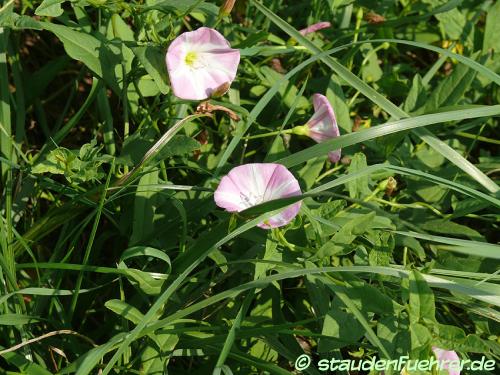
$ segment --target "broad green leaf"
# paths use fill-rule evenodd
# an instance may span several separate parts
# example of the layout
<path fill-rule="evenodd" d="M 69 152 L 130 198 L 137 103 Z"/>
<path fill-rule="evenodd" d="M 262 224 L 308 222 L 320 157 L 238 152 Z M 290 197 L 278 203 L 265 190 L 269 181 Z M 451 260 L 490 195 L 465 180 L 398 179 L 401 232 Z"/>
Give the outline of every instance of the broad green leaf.
<path fill-rule="evenodd" d="M 342 348 L 350 344 L 349 343 L 358 341 L 364 334 L 364 330 L 362 326 L 352 314 L 343 311 L 339 308 L 334 307 L 326 314 L 323 321 L 322 334 L 328 337 L 321 338 L 318 347 L 318 352 L 321 353 L 330 352 L 334 349 Z"/>
<path fill-rule="evenodd" d="M 418 323 L 427 322 L 431 323 L 435 321 L 435 314 L 434 295 L 426 280 L 418 271 L 415 270 L 410 273 L 409 278 L 410 286 L 409 290 L 410 294 L 409 304 L 410 318 L 410 324 L 413 325 Z M 413 334 L 412 339 L 413 341 Z"/>
<path fill-rule="evenodd" d="M 355 250 L 354 247 L 350 246 L 355 239 L 366 231 L 371 228 L 375 215 L 375 211 L 367 214 L 361 215 L 352 219 L 342 226 L 339 231 L 335 233 L 329 242 L 328 242 L 320 248 L 315 256 L 319 259 L 329 256 L 345 255 Z"/>
<path fill-rule="evenodd" d="M 137 324 L 143 319 L 143 315 L 138 309 L 121 300 L 113 299 L 105 302 L 105 307 L 109 309 L 115 313 L 130 321 L 135 324 Z"/>
<path fill-rule="evenodd" d="M 362 199 L 369 195 L 371 191 L 369 187 L 369 176 L 363 176 L 347 183 L 347 187 L 351 198 Z M 348 168 L 349 175 L 355 173 L 366 168 L 367 166 L 366 156 L 362 153 L 357 153 L 351 158 L 351 162 Z"/>
<path fill-rule="evenodd" d="M 361 68 L 361 74 L 364 81 L 368 83 L 375 82 L 379 80 L 383 76 L 383 72 L 379 65 L 377 54 L 370 43 L 367 43 L 362 45 L 360 49 L 364 57 L 364 64 Z"/>
<path fill-rule="evenodd" d="M 144 67 L 149 75 L 152 77 L 162 94 L 166 94 L 170 91 L 169 84 L 167 80 L 167 74 L 165 60 L 165 51 L 155 46 L 136 46 L 131 48 L 135 55 Z"/>
<path fill-rule="evenodd" d="M 424 83 L 421 76 L 417 73 L 413 78 L 412 84 L 409 91 L 404 103 L 403 108 L 407 113 L 410 113 L 421 107 L 427 100 L 428 98 L 426 94 L 425 84 Z"/>
<path fill-rule="evenodd" d="M 418 351 L 424 348 L 424 351 L 427 347 L 431 342 L 432 339 L 431 334 L 426 326 L 419 323 L 411 323 L 409 327 L 410 329 L 411 343 L 411 347 L 413 352 Z"/>
<path fill-rule="evenodd" d="M 437 110 L 440 108 L 457 104 L 471 85 L 477 73 L 476 71 L 466 65 L 458 64 L 454 68 L 451 74 L 439 82 L 438 86 L 433 90 L 423 107 L 416 112 L 416 114 L 429 113 Z"/>
<path fill-rule="evenodd" d="M 57 17 L 63 14 L 63 10 L 61 6 L 61 4 L 65 2 L 67 0 L 43 0 L 41 4 L 36 8 L 35 13 L 36 15 L 40 16 Z"/>
<path fill-rule="evenodd" d="M 347 105 L 347 101 L 344 94 L 338 78 L 334 73 L 330 78 L 326 92 L 326 96 L 332 105 L 334 110 L 338 126 L 345 133 L 350 133 L 352 130 L 352 121 L 349 113 L 350 109 Z"/>
<path fill-rule="evenodd" d="M 116 75 L 115 71 L 115 67 L 120 64 L 120 57 L 119 52 L 108 43 L 106 43 L 95 37 L 89 34 L 74 30 L 66 26 L 51 23 L 39 22 L 44 29 L 52 32 L 60 39 L 63 44 L 68 55 L 74 59 L 81 61 L 91 70 L 105 81 L 115 92 L 119 92 L 119 88 L 122 84 L 121 77 Z"/>
<path fill-rule="evenodd" d="M 162 148 L 159 152 L 157 156 L 155 156 L 155 160 L 161 160 L 169 158 L 169 157 L 185 155 L 197 150 L 201 147 L 200 143 L 192 138 L 184 135 L 175 135 L 169 142 L 167 147 Z"/>
<path fill-rule="evenodd" d="M 260 68 L 264 78 L 264 83 L 271 87 L 278 82 L 285 84 L 279 88 L 279 93 L 285 105 L 290 108 L 294 103 L 297 99 L 297 95 L 299 91 L 297 87 L 290 82 L 285 79 L 283 75 L 268 67 L 264 66 L 265 67 Z M 303 109 L 308 107 L 309 103 L 305 97 L 299 97 L 296 106 L 299 109 Z"/>

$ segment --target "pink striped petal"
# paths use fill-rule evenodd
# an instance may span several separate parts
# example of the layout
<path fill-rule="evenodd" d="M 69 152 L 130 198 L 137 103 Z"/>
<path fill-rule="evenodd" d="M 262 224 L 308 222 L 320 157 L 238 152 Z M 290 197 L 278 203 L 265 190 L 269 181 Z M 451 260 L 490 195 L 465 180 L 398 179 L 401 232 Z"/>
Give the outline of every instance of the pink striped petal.
<path fill-rule="evenodd" d="M 170 44 L 166 56 L 167 69 L 174 94 L 181 99 L 196 100 L 203 100 L 209 98 L 214 91 L 223 84 L 230 83 L 235 79 L 240 59 L 240 54 L 239 50 L 231 48 L 229 42 L 216 30 L 204 26 L 194 31 L 183 33 Z"/>
<path fill-rule="evenodd" d="M 438 361 L 460 361 L 459 357 L 455 351 L 450 351 L 433 346 L 432 349 Z M 456 369 L 452 366 L 454 368 L 450 369 L 448 364 L 444 364 L 443 369 L 449 370 L 448 371 L 449 375 L 460 375 L 460 371 Z"/>
<path fill-rule="evenodd" d="M 331 27 L 331 23 L 329 22 L 320 22 L 309 26 L 299 31 L 301 35 L 306 35 L 320 30 L 323 29 Z"/>
<path fill-rule="evenodd" d="M 313 104 L 315 111 L 314 115 L 310 119 L 307 124 L 309 131 L 309 136 L 314 140 L 319 143 L 323 142 L 330 139 L 338 137 L 340 134 L 335 115 L 333 109 L 325 96 L 320 94 L 313 94 Z M 331 161 L 335 163 L 339 161 L 341 157 L 341 149 L 330 151 L 328 155 Z"/>
<path fill-rule="evenodd" d="M 214 194 L 216 205 L 230 212 L 240 212 L 250 207 L 272 200 L 300 195 L 301 191 L 298 182 L 288 169 L 282 165 L 273 163 L 255 163 L 238 166 L 232 169 L 227 175 L 222 178 L 220 183 Z M 285 208 L 278 214 L 263 222 L 258 224 L 259 227 L 267 229 L 283 226 L 289 223 L 298 213 L 301 206 L 301 202 L 297 202 Z"/>

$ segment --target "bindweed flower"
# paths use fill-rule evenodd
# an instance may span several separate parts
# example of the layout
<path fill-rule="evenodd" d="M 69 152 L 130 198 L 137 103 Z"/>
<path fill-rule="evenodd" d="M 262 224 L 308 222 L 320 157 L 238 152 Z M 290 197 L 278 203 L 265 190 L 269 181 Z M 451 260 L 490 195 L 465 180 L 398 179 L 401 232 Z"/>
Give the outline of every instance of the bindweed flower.
<path fill-rule="evenodd" d="M 271 200 L 296 196 L 301 194 L 299 183 L 288 169 L 281 164 L 271 163 L 253 163 L 235 167 L 228 174 L 222 178 L 214 196 L 215 202 L 218 206 L 225 209 L 230 212 L 240 212 L 246 209 Z M 278 214 L 273 216 L 264 222 L 258 224 L 259 227 L 266 229 L 274 228 L 283 226 L 289 223 L 298 213 L 301 206 L 301 202 L 296 202 L 286 208 Z"/>
<path fill-rule="evenodd" d="M 309 26 L 299 31 L 299 33 L 305 36 L 306 35 L 323 29 L 331 27 L 331 23 L 329 22 L 320 22 Z"/>
<path fill-rule="evenodd" d="M 222 87 L 227 89 L 235 78 L 240 58 L 239 50 L 231 48 L 229 42 L 216 30 L 205 27 L 201 27 L 195 31 L 183 33 L 170 44 L 166 56 L 167 69 L 174 94 L 181 99 L 196 100 L 204 100 L 210 97 L 215 93 L 220 96 Z"/>
<path fill-rule="evenodd" d="M 313 104 L 315 112 L 306 125 L 296 127 L 293 133 L 308 136 L 317 142 L 320 143 L 330 139 L 338 137 L 340 134 L 335 115 L 333 109 L 325 96 L 320 94 L 313 94 Z M 341 149 L 336 150 L 328 153 L 330 160 L 334 163 L 338 162 L 341 157 Z"/>
<path fill-rule="evenodd" d="M 447 361 L 449 363 L 444 363 L 443 369 L 448 370 L 449 375 L 460 375 L 460 370 L 459 372 L 460 365 L 456 366 L 450 365 L 451 360 L 452 361 L 459 364 L 460 359 L 455 351 L 450 351 L 433 346 L 432 350 L 438 361 L 441 362 Z"/>

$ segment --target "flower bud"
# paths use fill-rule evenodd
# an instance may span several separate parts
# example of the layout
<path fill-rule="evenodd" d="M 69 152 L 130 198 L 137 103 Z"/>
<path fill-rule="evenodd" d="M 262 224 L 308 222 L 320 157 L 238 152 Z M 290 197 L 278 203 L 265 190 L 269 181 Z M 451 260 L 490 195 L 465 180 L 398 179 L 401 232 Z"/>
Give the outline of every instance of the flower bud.
<path fill-rule="evenodd" d="M 292 133 L 296 135 L 310 136 L 310 130 L 308 126 L 307 125 L 303 125 L 301 126 L 296 126 L 292 129 Z"/>
<path fill-rule="evenodd" d="M 235 4 L 235 1 L 237 0 L 225 0 L 225 2 L 221 6 L 219 10 L 219 16 L 222 17 L 228 16 L 231 12 Z"/>

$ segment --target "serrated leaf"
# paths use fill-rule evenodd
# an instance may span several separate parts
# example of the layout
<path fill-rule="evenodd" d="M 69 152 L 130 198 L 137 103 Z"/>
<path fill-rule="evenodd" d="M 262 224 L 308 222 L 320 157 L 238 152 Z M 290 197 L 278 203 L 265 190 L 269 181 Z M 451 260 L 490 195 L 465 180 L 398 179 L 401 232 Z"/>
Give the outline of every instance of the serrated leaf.
<path fill-rule="evenodd" d="M 60 147 L 56 149 L 51 151 L 45 160 L 35 165 L 32 169 L 32 173 L 37 174 L 49 173 L 56 174 L 65 174 L 69 170 L 71 170 L 71 165 L 76 158 L 76 155 L 69 150 L 65 148 Z"/>

